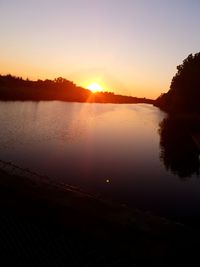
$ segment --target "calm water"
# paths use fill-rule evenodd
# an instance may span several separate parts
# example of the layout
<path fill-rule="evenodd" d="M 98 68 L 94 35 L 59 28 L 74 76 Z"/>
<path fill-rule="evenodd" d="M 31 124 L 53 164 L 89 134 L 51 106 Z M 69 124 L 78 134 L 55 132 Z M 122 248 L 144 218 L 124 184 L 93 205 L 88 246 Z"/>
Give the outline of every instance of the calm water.
<path fill-rule="evenodd" d="M 0 102 L 0 159 L 11 161 L 20 166 L 48 175 L 66 183 L 78 186 L 88 191 L 97 193 L 104 197 L 127 204 L 133 207 L 151 211 L 155 214 L 180 218 L 186 216 L 200 216 L 200 182 L 195 168 L 187 158 L 184 165 L 179 164 L 176 171 L 176 162 L 171 164 L 169 160 L 162 156 L 168 148 L 160 147 L 159 123 L 167 116 L 154 106 L 144 104 L 126 105 L 104 104 L 90 104 L 40 101 L 42 102 Z M 182 166 L 187 171 L 181 174 Z M 167 157 L 171 157 L 166 153 Z"/>

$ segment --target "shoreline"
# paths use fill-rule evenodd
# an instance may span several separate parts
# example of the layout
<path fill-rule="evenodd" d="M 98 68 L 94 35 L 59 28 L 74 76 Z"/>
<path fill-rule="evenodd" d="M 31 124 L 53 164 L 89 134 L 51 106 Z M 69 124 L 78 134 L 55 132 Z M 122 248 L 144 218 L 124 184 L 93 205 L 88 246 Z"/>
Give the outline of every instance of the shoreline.
<path fill-rule="evenodd" d="M 21 101 L 40 101 L 44 100 L 48 101 L 57 100 L 69 102 L 75 102 L 88 103 L 86 102 L 95 103 L 114 103 L 118 104 L 133 103 L 149 103 L 153 104 L 154 100 L 143 97 L 138 97 L 125 95 L 115 94 L 114 92 L 104 91 L 100 91 L 94 93 L 88 89 L 78 86 L 73 82 L 61 77 L 57 78 L 53 80 L 42 80 L 32 81 L 28 79 L 25 80 L 20 77 L 16 77 L 9 74 L 7 75 L 0 75 L 0 99 L 13 101 L 17 100 Z"/>
<path fill-rule="evenodd" d="M 85 101 L 71 100 L 53 99 L 41 99 L 37 100 L 33 99 L 13 99 L 15 98 L 6 99 L 0 98 L 0 101 L 3 102 L 39 102 L 43 101 L 50 102 L 56 101 L 70 103 L 79 103 L 96 104 L 145 104 L 152 105 L 158 108 L 160 108 L 153 104 L 155 100 L 150 100 L 152 99 L 145 101 L 127 102 L 117 102 L 105 101 L 107 102 L 99 101 Z"/>

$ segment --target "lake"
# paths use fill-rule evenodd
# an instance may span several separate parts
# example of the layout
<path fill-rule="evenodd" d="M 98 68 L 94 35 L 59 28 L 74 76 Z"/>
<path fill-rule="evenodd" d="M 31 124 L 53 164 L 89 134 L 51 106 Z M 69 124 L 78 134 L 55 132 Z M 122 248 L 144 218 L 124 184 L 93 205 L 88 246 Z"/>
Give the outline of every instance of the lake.
<path fill-rule="evenodd" d="M 170 149 L 168 147 L 171 141 L 166 142 L 167 128 L 162 131 L 160 124 L 167 115 L 154 106 L 145 104 L 105 104 L 71 103 L 52 101 L 30 102 L 0 102 L 0 160 L 11 161 L 21 167 L 28 168 L 41 174 L 47 175 L 55 179 L 81 188 L 86 191 L 99 195 L 103 198 L 111 200 L 160 215 L 181 220 L 186 218 L 193 219 L 200 217 L 200 198 L 199 161 L 198 152 L 183 150 L 180 157 L 176 155 L 179 143 L 171 144 Z"/>

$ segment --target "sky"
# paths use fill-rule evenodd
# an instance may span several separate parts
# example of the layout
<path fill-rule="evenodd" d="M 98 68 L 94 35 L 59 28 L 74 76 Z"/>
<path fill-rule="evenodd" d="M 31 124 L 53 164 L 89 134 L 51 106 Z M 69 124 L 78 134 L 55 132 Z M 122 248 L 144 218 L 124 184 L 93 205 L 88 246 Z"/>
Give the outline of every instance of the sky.
<path fill-rule="evenodd" d="M 194 0 L 31 0 L 0 0 L 0 74 L 11 74 L 25 78 L 35 79 L 53 79 L 61 76 L 73 81 L 77 84 L 85 87 L 91 83 L 99 83 L 107 91 L 112 91 L 116 93 L 141 97 L 156 98 L 162 93 L 168 91 L 173 76 L 176 72 L 176 67 L 191 53 L 197 53 L 200 49 L 200 0 Z"/>

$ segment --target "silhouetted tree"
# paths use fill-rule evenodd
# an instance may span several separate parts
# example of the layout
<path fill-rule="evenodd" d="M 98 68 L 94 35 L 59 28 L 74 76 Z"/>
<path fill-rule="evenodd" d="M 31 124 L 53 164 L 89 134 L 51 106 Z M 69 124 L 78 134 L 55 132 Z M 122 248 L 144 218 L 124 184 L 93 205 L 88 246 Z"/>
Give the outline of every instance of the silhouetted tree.
<path fill-rule="evenodd" d="M 183 62 L 181 65 L 177 66 L 177 72 L 173 78 L 171 84 L 170 89 L 167 93 L 163 94 L 155 100 L 155 105 L 169 112 L 196 112 L 200 113 L 200 53 L 193 54 L 195 55 L 190 54 Z"/>

